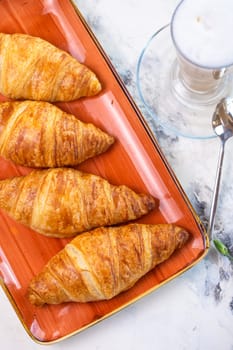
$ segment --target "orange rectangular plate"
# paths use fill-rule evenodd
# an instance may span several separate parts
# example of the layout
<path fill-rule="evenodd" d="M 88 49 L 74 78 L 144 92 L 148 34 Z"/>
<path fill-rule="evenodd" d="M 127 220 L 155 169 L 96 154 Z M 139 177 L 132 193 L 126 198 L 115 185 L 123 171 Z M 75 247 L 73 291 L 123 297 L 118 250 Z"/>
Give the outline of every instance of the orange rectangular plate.
<path fill-rule="evenodd" d="M 192 266 L 205 256 L 208 249 L 208 243 L 204 229 L 161 152 L 154 138 L 136 107 L 97 41 L 80 14 L 69 0 L 40 1 L 28 0 L 15 0 L 7 1 L 1 0 L 0 5 L 0 31 L 7 33 L 26 33 L 40 37 L 69 52 L 80 61 L 86 64 L 96 73 L 103 85 L 103 90 L 98 96 L 69 103 L 59 103 L 60 107 L 87 122 L 91 122 L 115 136 L 116 140 L 114 146 L 104 154 L 82 164 L 79 168 L 84 171 L 99 174 L 114 184 L 124 184 L 139 192 L 149 192 L 160 200 L 159 208 L 138 221 L 145 223 L 173 223 L 183 226 L 191 232 L 191 238 L 186 246 L 176 253 L 167 261 L 148 274 L 131 289 L 108 301 L 82 304 L 74 303 L 38 308 L 31 305 L 27 299 L 26 293 L 29 282 L 34 275 L 39 272 L 49 259 L 64 246 L 67 241 L 45 237 L 15 222 L 1 211 L 0 218 L 1 231 L 0 238 L 0 269 L 1 283 L 27 332 L 36 342 L 55 342 L 82 330 L 112 314 L 145 295 Z M 15 166 L 13 163 L 0 159 L 0 179 L 28 173 L 30 169 Z M 0 95 L 0 100 L 6 99 Z"/>

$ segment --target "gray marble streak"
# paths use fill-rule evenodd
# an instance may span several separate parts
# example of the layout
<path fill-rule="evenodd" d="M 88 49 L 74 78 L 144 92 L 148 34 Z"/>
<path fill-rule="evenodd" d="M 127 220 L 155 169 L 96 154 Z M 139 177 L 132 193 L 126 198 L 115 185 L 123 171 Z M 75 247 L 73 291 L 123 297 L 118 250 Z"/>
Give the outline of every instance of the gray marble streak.
<path fill-rule="evenodd" d="M 217 138 L 209 140 L 192 140 L 177 136 L 162 128 L 148 113 L 140 100 L 136 85 L 136 66 L 140 51 L 152 33 L 167 21 L 168 15 L 161 17 L 160 21 L 155 18 L 153 24 L 151 17 L 143 23 L 142 33 L 131 26 L 133 22 L 140 12 L 148 14 L 148 9 L 135 0 L 124 2 L 124 6 L 114 4 L 111 12 L 112 3 L 102 0 L 95 1 L 95 9 L 92 8 L 92 1 L 76 0 L 85 17 L 110 59 L 154 133 L 165 155 L 178 179 L 182 185 L 190 201 L 206 227 L 208 222 L 218 156 L 219 142 Z M 194 300 L 202 305 L 203 317 L 206 321 L 206 331 L 208 336 L 208 321 L 220 336 L 224 335 L 226 339 L 224 350 L 233 350 L 233 338 L 232 334 L 233 316 L 233 264 L 226 258 L 219 255 L 212 247 L 206 258 L 181 278 L 188 287 L 187 296 L 184 291 L 184 294 L 190 304 L 190 308 L 195 316 L 195 304 Z M 233 145 L 231 139 L 227 145 L 219 203 L 215 222 L 214 235 L 223 241 L 233 253 L 233 224 L 232 217 L 233 197 L 233 164 L 231 160 Z M 219 349 L 221 342 L 207 341 L 201 329 L 202 321 L 193 324 L 192 332 L 199 335 L 194 338 L 196 342 L 188 347 L 180 347 L 180 349 Z M 177 1 L 173 0 L 166 4 L 167 14 L 171 13 Z M 147 5 L 153 10 L 153 1 L 146 1 Z M 149 93 L 153 94 L 155 87 L 154 85 Z M 209 338 L 213 335 L 209 329 Z M 163 350 L 163 344 L 161 339 L 161 347 Z M 190 296 L 192 302 L 188 300 Z M 209 317 L 213 318 L 210 322 Z"/>
<path fill-rule="evenodd" d="M 77 335 L 57 344 L 50 345 L 50 350 L 88 350 L 92 349 L 105 350 L 169 350 L 233 350 L 233 263 L 219 254 L 212 246 L 207 256 L 192 268 L 177 278 L 111 317 Z M 217 138 L 209 140 L 193 140 L 177 136 L 162 127 L 147 111 L 139 97 L 136 84 L 136 67 L 141 50 L 154 32 L 170 21 L 172 13 L 179 0 L 130 0 L 120 1 L 98 0 L 73 0 L 88 23 L 147 121 L 171 167 L 197 213 L 206 226 L 208 222 L 219 149 L 219 142 Z M 232 158 L 233 140 L 229 140 L 226 145 L 226 149 L 221 188 L 214 229 L 215 236 L 221 239 L 233 254 L 233 222 L 232 218 L 233 198 L 233 165 Z M 1 345 L 4 350 L 21 349 L 41 349 L 41 345 L 33 344 L 18 320 L 2 289 L 0 289 L 1 314 L 5 316 L 1 326 Z M 149 74 L 145 77 L 148 82 L 154 81 L 148 91 L 149 96 L 158 98 L 161 94 L 157 89 L 158 85 Z M 55 0 L 48 0 L 47 3 L 55 4 Z"/>

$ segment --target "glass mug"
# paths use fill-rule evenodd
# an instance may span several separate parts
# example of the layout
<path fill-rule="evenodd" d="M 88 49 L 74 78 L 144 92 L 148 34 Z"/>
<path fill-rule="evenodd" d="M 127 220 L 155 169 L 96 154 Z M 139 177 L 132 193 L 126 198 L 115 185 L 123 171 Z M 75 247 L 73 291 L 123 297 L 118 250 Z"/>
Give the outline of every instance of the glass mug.
<path fill-rule="evenodd" d="M 173 14 L 171 22 L 171 38 L 176 51 L 176 59 L 171 70 L 171 78 L 172 82 L 171 87 L 176 97 L 184 104 L 191 107 L 195 104 L 201 108 L 205 106 L 218 102 L 224 95 L 229 94 L 229 86 L 231 83 L 230 75 L 233 65 L 233 46 L 228 38 L 233 31 L 233 0 L 182 0 L 176 8 Z"/>

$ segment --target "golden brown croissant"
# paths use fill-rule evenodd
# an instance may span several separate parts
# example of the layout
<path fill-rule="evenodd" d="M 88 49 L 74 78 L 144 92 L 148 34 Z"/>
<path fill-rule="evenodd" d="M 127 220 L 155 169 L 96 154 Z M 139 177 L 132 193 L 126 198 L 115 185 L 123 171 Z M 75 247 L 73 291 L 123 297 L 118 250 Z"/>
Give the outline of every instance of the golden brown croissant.
<path fill-rule="evenodd" d="M 98 176 L 81 172 L 75 169 L 63 168 L 54 168 L 46 170 L 36 170 L 27 175 L 4 180 L 0 181 L 0 207 L 16 220 L 43 234 L 56 237 L 68 237 L 95 227 L 115 224 L 135 219 L 140 217 L 156 207 L 158 201 L 148 194 L 138 194 L 126 186 L 116 186 L 112 185 L 106 180 Z"/>
<path fill-rule="evenodd" d="M 101 89 L 101 85 L 95 74 L 87 67 L 80 63 L 66 52 L 59 49 L 43 39 L 24 34 L 8 34 L 0 33 L 0 92 L 5 96 L 16 99 L 26 99 L 50 101 L 69 101 L 77 99 L 84 96 L 92 96 L 97 94 Z"/>
<path fill-rule="evenodd" d="M 179 248 L 187 241 L 189 234 L 182 228 L 168 224 L 155 225 L 137 224 L 129 224 L 131 225 L 105 228 L 99 228 L 76 237 L 62 250 L 52 258 L 40 273 L 32 279 L 29 288 L 28 298 L 34 305 L 55 304 L 71 301 L 82 302 L 110 299 L 121 292 L 130 288 L 144 275 L 158 264 L 168 259 L 175 249 Z"/>
<path fill-rule="evenodd" d="M 84 123 L 80 121 L 72 115 L 64 112 L 57 107 L 47 102 L 35 101 L 24 101 L 22 102 L 6 102 L 0 103 L 0 155 L 18 164 L 31 167 L 53 167 L 77 165 L 87 159 L 106 151 L 114 141 L 113 137 L 105 133 L 91 123 Z"/>

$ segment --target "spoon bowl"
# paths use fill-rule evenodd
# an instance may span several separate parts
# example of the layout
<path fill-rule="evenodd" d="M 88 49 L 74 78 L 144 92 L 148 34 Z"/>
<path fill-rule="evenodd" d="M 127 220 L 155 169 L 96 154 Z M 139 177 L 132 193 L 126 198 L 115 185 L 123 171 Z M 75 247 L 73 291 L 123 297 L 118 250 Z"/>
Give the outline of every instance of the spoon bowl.
<path fill-rule="evenodd" d="M 216 107 L 212 120 L 212 125 L 213 129 L 217 136 L 226 141 L 229 138 L 233 135 L 233 98 L 228 97 L 221 100 Z"/>

